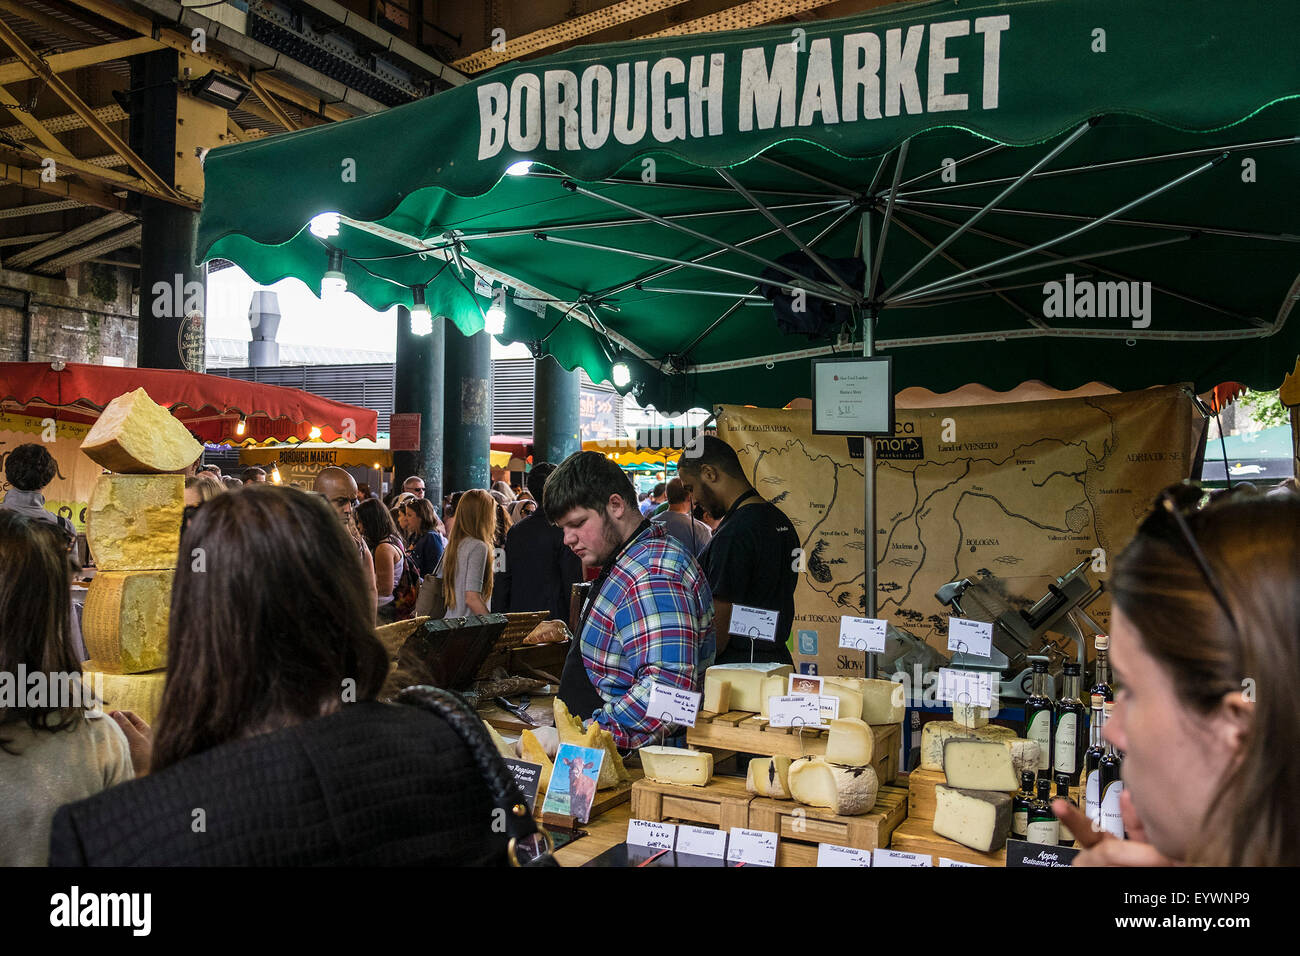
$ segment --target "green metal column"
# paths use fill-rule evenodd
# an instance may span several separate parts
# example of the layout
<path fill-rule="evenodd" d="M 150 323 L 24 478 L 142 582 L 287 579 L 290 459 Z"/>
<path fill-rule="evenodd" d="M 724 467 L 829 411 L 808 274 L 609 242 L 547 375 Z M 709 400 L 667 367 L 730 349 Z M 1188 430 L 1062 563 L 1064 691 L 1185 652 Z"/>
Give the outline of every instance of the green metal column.
<path fill-rule="evenodd" d="M 466 338 L 452 323 L 444 321 L 445 329 L 443 484 L 447 493 L 488 487 L 490 479 L 490 449 L 492 418 L 491 365 L 491 338 L 485 331 Z"/>
<path fill-rule="evenodd" d="M 535 361 L 533 445 L 535 462 L 549 461 L 558 464 L 570 455 L 581 450 L 580 419 L 580 371 L 565 371 L 549 354 Z"/>
<path fill-rule="evenodd" d="M 394 396 L 394 413 L 420 413 L 419 451 L 393 451 L 394 479 L 398 489 L 406 478 L 416 474 L 424 480 L 426 498 L 441 510 L 443 491 L 444 356 L 446 319 L 434 320 L 432 334 L 425 336 L 412 335 L 410 328 L 410 312 L 404 307 L 398 307 Z"/>

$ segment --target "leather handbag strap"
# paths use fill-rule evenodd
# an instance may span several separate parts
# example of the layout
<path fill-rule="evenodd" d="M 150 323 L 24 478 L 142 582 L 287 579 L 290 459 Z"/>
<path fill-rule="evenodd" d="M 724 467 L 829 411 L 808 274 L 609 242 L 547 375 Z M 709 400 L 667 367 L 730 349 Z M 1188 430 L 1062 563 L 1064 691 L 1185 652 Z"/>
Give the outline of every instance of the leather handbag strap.
<path fill-rule="evenodd" d="M 488 789 L 494 808 L 499 809 L 504 817 L 505 832 L 509 838 L 508 853 L 511 866 L 559 866 L 552 854 L 553 844 L 549 834 L 538 828 L 518 786 L 477 714 L 461 697 L 447 690 L 427 685 L 418 685 L 404 689 L 395 699 L 396 703 L 419 707 L 440 717 L 449 725 L 466 746 Z M 538 852 L 522 852 L 537 842 L 534 838 L 540 835 L 545 847 Z"/>

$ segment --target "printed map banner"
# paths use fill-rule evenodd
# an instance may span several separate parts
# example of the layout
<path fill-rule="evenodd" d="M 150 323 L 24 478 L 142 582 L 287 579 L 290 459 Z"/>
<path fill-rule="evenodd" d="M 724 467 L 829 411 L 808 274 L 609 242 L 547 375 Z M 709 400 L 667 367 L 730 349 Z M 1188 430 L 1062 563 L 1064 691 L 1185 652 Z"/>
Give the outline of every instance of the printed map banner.
<path fill-rule="evenodd" d="M 52 422 L 54 441 L 45 444 L 57 462 L 56 478 L 44 492 L 48 510 L 69 517 L 80 534 L 85 532 L 85 512 L 96 481 L 103 470 L 80 451 L 81 442 L 90 429 L 91 425 L 41 419 L 35 417 L 0 413 L 0 491 L 8 492 L 9 486 L 3 477 L 3 461 L 12 450 L 22 444 L 42 442 L 47 435 L 43 420 Z"/>
<path fill-rule="evenodd" d="M 1127 544 L 1160 488 L 1188 476 L 1192 456 L 1192 405 L 1179 386 L 1103 396 L 998 405 L 896 410 L 895 437 L 876 439 L 878 615 L 946 653 L 948 610 L 933 597 L 941 585 L 963 578 L 1001 581 L 1012 604 L 1045 596 L 1050 583 L 1101 548 L 1107 563 Z M 786 511 L 800 536 L 807 566 L 797 587 L 793 650 L 804 671 L 853 674 L 863 671 L 863 654 L 838 650 L 839 617 L 864 613 L 863 468 L 860 439 L 812 434 L 810 411 L 722 406 L 717 434 L 734 447 L 755 488 Z M 1109 625 L 1109 602 L 1104 594 L 1088 610 L 1103 628 Z M 1109 571 L 1092 574 L 1104 582 Z"/>

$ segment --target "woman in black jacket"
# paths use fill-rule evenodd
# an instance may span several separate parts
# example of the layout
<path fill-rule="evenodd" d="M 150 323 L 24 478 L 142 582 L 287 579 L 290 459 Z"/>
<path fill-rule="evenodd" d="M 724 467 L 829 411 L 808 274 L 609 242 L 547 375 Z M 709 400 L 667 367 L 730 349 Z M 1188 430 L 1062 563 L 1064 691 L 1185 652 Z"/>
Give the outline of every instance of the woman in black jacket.
<path fill-rule="evenodd" d="M 504 865 L 509 836 L 492 830 L 494 797 L 472 752 L 482 724 L 375 699 L 388 674 L 388 656 L 372 631 L 371 600 L 357 551 L 325 499 L 295 489 L 260 485 L 214 499 L 197 512 L 182 539 L 171 599 L 167 682 L 153 737 L 150 775 L 61 808 L 54 817 L 50 861 L 52 865 L 264 865 L 381 864 Z"/>

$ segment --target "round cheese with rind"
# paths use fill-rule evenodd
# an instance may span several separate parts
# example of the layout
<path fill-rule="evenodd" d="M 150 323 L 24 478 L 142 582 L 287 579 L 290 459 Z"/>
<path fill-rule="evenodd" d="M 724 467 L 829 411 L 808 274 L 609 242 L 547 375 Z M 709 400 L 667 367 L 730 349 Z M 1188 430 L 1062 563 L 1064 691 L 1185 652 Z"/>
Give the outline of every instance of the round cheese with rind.
<path fill-rule="evenodd" d="M 795 800 L 809 806 L 826 808 L 838 815 L 853 816 L 868 813 L 875 804 L 879 788 L 879 782 L 874 769 L 870 767 L 842 767 L 829 763 L 822 757 L 803 757 L 791 763 L 788 775 L 788 783 L 791 794 Z"/>

